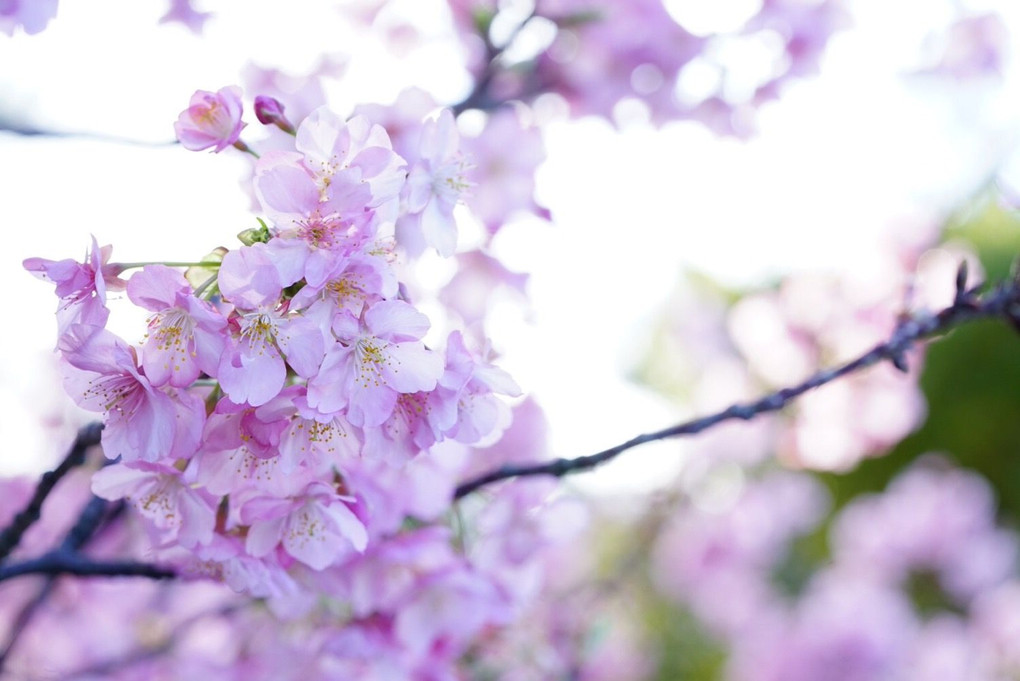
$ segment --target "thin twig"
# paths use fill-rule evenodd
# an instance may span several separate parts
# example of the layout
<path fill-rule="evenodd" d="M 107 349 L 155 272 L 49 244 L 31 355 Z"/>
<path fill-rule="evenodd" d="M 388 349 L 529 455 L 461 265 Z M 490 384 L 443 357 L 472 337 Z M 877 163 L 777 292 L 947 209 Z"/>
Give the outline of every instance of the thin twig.
<path fill-rule="evenodd" d="M 594 454 L 570 459 L 561 458 L 541 463 L 518 465 L 505 465 L 464 482 L 455 489 L 454 499 L 459 499 L 489 484 L 506 479 L 543 475 L 559 477 L 592 469 L 639 445 L 680 436 L 697 434 L 727 420 L 750 420 L 762 414 L 780 410 L 797 397 L 841 377 L 888 360 L 900 370 L 907 371 L 905 355 L 918 341 L 944 332 L 961 323 L 981 318 L 1003 318 L 1020 331 L 1020 279 L 1016 275 L 1009 281 L 1001 283 L 983 295 L 978 295 L 976 288 L 965 289 L 966 271 L 962 265 L 956 283 L 957 290 L 954 303 L 936 314 L 919 315 L 901 320 L 889 340 L 876 346 L 856 359 L 837 367 L 819 371 L 798 385 L 781 389 L 750 403 L 733 405 L 719 412 L 657 431 L 639 435 L 621 444 Z"/>
<path fill-rule="evenodd" d="M 91 423 L 80 429 L 72 446 L 61 463 L 53 470 L 43 474 L 29 503 L 0 534 L 0 564 L 4 561 L 17 546 L 27 529 L 39 520 L 43 503 L 57 483 L 72 469 L 83 464 L 87 449 L 99 443 L 103 426 L 99 423 Z"/>
<path fill-rule="evenodd" d="M 485 65 L 482 72 L 476 80 L 471 92 L 464 99 L 450 107 L 456 115 L 470 109 L 478 109 L 484 111 L 490 111 L 508 104 L 510 98 L 492 96 L 491 90 L 496 77 L 505 68 L 500 63 L 503 54 L 514 42 L 523 29 L 538 13 L 534 9 L 517 24 L 504 43 L 499 46 L 495 45 L 487 29 L 481 37 L 485 46 Z"/>

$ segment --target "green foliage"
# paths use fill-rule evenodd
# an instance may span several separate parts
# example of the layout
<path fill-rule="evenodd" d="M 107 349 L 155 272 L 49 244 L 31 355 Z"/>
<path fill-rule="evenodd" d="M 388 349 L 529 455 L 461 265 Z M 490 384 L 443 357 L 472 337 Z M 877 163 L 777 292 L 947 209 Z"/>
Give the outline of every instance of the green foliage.
<path fill-rule="evenodd" d="M 726 648 L 709 636 L 698 620 L 689 612 L 673 604 L 658 599 L 648 604 L 645 623 L 654 636 L 653 645 L 661 654 L 656 681 L 707 681 L 721 678 L 726 660 Z"/>

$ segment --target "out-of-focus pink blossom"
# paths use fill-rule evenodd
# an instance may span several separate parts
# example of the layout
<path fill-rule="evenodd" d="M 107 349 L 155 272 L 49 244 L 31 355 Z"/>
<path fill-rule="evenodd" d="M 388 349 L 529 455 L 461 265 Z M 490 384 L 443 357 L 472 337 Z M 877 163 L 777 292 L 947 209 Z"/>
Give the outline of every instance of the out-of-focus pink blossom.
<path fill-rule="evenodd" d="M 976 595 L 997 586 L 1014 574 L 1017 566 L 1018 544 L 1014 536 L 996 528 L 994 503 L 988 485 L 976 475 L 954 470 L 939 471 L 934 460 L 929 465 L 912 468 L 897 478 L 882 495 L 858 498 L 842 511 L 834 528 L 833 553 L 840 563 L 851 566 L 879 581 L 895 584 L 903 582 L 914 572 L 930 572 L 936 575 L 942 588 L 963 606 Z"/>
<path fill-rule="evenodd" d="M 194 0 L 169 0 L 169 7 L 166 13 L 159 19 L 159 23 L 180 23 L 198 36 L 202 33 L 205 23 L 214 15 L 210 12 L 203 12 L 196 10 L 193 6 Z"/>
<path fill-rule="evenodd" d="M 213 151 L 218 153 L 239 140 L 241 131 L 246 125 L 242 120 L 241 88 L 235 86 L 227 86 L 214 93 L 200 90 L 193 94 L 188 108 L 183 111 L 174 125 L 177 138 L 186 149 L 198 151 L 213 147 Z"/>
<path fill-rule="evenodd" d="M 727 636 L 741 636 L 743 632 L 755 629 L 761 620 L 781 610 L 781 597 L 768 577 L 794 539 L 812 529 L 821 519 L 827 500 L 819 484 L 807 475 L 786 473 L 771 475 L 746 487 L 730 508 L 718 513 L 697 512 L 696 506 L 678 513 L 660 537 L 655 550 L 655 579 L 662 591 L 688 605 L 711 630 Z"/>
<path fill-rule="evenodd" d="M 525 273 L 511 271 L 497 259 L 483 251 L 478 250 L 458 254 L 455 259 L 458 266 L 457 272 L 445 287 L 440 291 L 439 298 L 442 303 L 460 315 L 466 325 L 477 329 L 485 319 L 490 308 L 490 304 L 497 292 L 506 291 L 523 305 L 527 305 L 526 289 L 529 276 Z"/>
<path fill-rule="evenodd" d="M 914 643 L 919 624 L 905 598 L 899 592 L 865 583 L 857 584 L 834 577 L 816 582 L 786 623 L 776 623 L 737 640 L 737 648 L 731 662 L 728 677 L 738 681 L 815 681 L 822 679 L 859 680 L 909 678 L 906 653 Z"/>
<path fill-rule="evenodd" d="M 16 29 L 20 28 L 27 34 L 37 34 L 44 30 L 51 19 L 55 17 L 57 12 L 58 0 L 5 0 L 0 3 L 0 31 L 10 36 L 14 35 Z"/>
<path fill-rule="evenodd" d="M 424 124 L 416 160 L 409 171 L 403 196 L 406 212 L 397 224 L 397 239 L 413 254 L 419 253 L 427 246 L 433 247 L 444 257 L 452 255 L 456 248 L 457 232 L 452 211 L 469 186 L 465 178 L 466 162 L 458 151 L 459 136 L 452 113 L 445 108 L 435 120 L 427 120 Z"/>
<path fill-rule="evenodd" d="M 934 40 L 932 63 L 918 73 L 947 77 L 961 81 L 984 77 L 1001 76 L 1010 49 L 1010 33 L 1001 16 L 994 12 L 963 17 L 951 25 Z"/>
<path fill-rule="evenodd" d="M 465 193 L 464 202 L 485 225 L 490 234 L 495 234 L 516 212 L 525 211 L 549 220 L 550 212 L 537 203 L 534 197 L 536 171 L 545 160 L 546 154 L 541 132 L 537 127 L 526 127 L 515 109 L 502 109 L 491 113 L 479 136 L 462 138 L 462 147 L 471 164 L 465 173 L 471 184 L 471 190 Z M 511 148 L 514 153 L 506 153 Z"/>

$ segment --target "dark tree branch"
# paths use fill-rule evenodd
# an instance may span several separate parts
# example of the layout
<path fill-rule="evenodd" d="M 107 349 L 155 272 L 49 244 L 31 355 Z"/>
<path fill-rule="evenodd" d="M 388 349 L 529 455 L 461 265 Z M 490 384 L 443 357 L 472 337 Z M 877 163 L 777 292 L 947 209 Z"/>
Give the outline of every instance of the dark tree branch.
<path fill-rule="evenodd" d="M 461 101 L 451 106 L 455 116 L 469 109 L 478 109 L 484 111 L 494 110 L 508 104 L 508 99 L 493 96 L 491 90 L 497 76 L 507 68 L 501 63 L 502 55 L 514 42 L 522 29 L 536 16 L 537 12 L 533 9 L 513 30 L 511 34 L 502 45 L 497 46 L 492 40 L 487 25 L 484 31 L 479 31 L 485 47 L 485 65 L 482 72 L 476 79 L 471 92 Z"/>
<path fill-rule="evenodd" d="M 16 577 L 32 574 L 53 576 L 70 575 L 81 577 L 113 577 L 138 576 L 153 579 L 167 579 L 175 577 L 176 573 L 170 569 L 156 565 L 132 561 L 105 561 L 95 560 L 75 552 L 64 549 L 58 549 L 45 554 L 37 558 L 25 560 L 17 563 L 0 566 L 0 582 Z"/>
<path fill-rule="evenodd" d="M 896 328 L 889 340 L 876 346 L 858 358 L 835 368 L 819 371 L 800 384 L 782 389 L 749 403 L 733 405 L 719 412 L 658 431 L 637 436 L 621 444 L 594 454 L 571 459 L 560 458 L 548 462 L 518 465 L 506 465 L 463 482 L 455 490 L 454 499 L 459 499 L 489 484 L 507 479 L 543 475 L 559 477 L 592 469 L 628 450 L 646 443 L 680 436 L 697 434 L 727 420 L 750 420 L 761 414 L 777 411 L 802 394 L 839 378 L 887 360 L 902 371 L 907 371 L 906 352 L 921 340 L 942 333 L 959 324 L 981 318 L 1003 318 L 1020 331 L 1020 276 L 1015 275 L 1010 281 L 1001 283 L 984 294 L 979 294 L 977 289 L 965 289 L 966 269 L 962 265 L 956 281 L 956 294 L 954 303 L 936 314 L 922 314 L 903 319 Z"/>
<path fill-rule="evenodd" d="M 80 429 L 74 443 L 62 462 L 53 470 L 43 474 L 32 498 L 27 505 L 0 534 L 0 564 L 4 561 L 17 546 L 29 527 L 39 520 L 43 503 L 57 483 L 72 469 L 83 464 L 88 448 L 99 444 L 103 426 L 99 423 L 92 423 Z"/>

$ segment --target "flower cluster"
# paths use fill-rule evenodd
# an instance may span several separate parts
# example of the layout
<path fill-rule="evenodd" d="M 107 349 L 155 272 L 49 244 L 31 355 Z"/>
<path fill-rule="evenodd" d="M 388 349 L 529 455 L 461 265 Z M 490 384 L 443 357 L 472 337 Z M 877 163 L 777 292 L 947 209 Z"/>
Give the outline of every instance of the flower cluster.
<path fill-rule="evenodd" d="M 456 330 L 447 335 L 443 349 L 425 343 L 430 320 L 409 301 L 399 270 L 403 256 L 432 246 L 442 255 L 452 255 L 457 243 L 452 209 L 464 187 L 456 126 L 449 111 L 421 122 L 417 153 L 409 160 L 395 153 L 385 130 L 359 114 L 346 120 L 322 106 L 291 128 L 278 101 L 259 98 L 259 119 L 293 135 L 292 150 L 267 151 L 254 164 L 253 189 L 266 221 L 242 234 L 241 246 L 219 250 L 184 271 L 166 264 L 109 264 L 110 247 L 93 246 L 84 263 L 29 259 L 24 267 L 56 285 L 59 304 L 58 346 L 67 390 L 80 407 L 103 415 L 102 450 L 114 462 L 93 475 L 92 490 L 105 499 L 128 499 L 146 522 L 157 556 L 185 573 L 219 579 L 240 593 L 269 598 L 281 612 L 305 612 L 326 592 L 351 609 L 351 623 L 331 646 L 351 646 L 356 632 L 379 648 L 398 648 L 404 668 L 454 661 L 481 628 L 507 619 L 514 592 L 496 569 L 477 567 L 455 549 L 455 537 L 442 525 L 429 525 L 448 511 L 470 447 L 492 444 L 510 422 L 510 407 L 500 396 L 518 396 L 517 384 Z M 239 87 L 197 93 L 176 124 L 178 135 L 188 149 L 250 149 L 239 140 L 242 106 Z M 108 291 L 120 291 L 149 314 L 145 338 L 135 346 L 106 329 Z M 393 664 L 362 645 L 365 665 Z M 400 237 L 402 223 L 422 241 L 407 247 Z"/>

